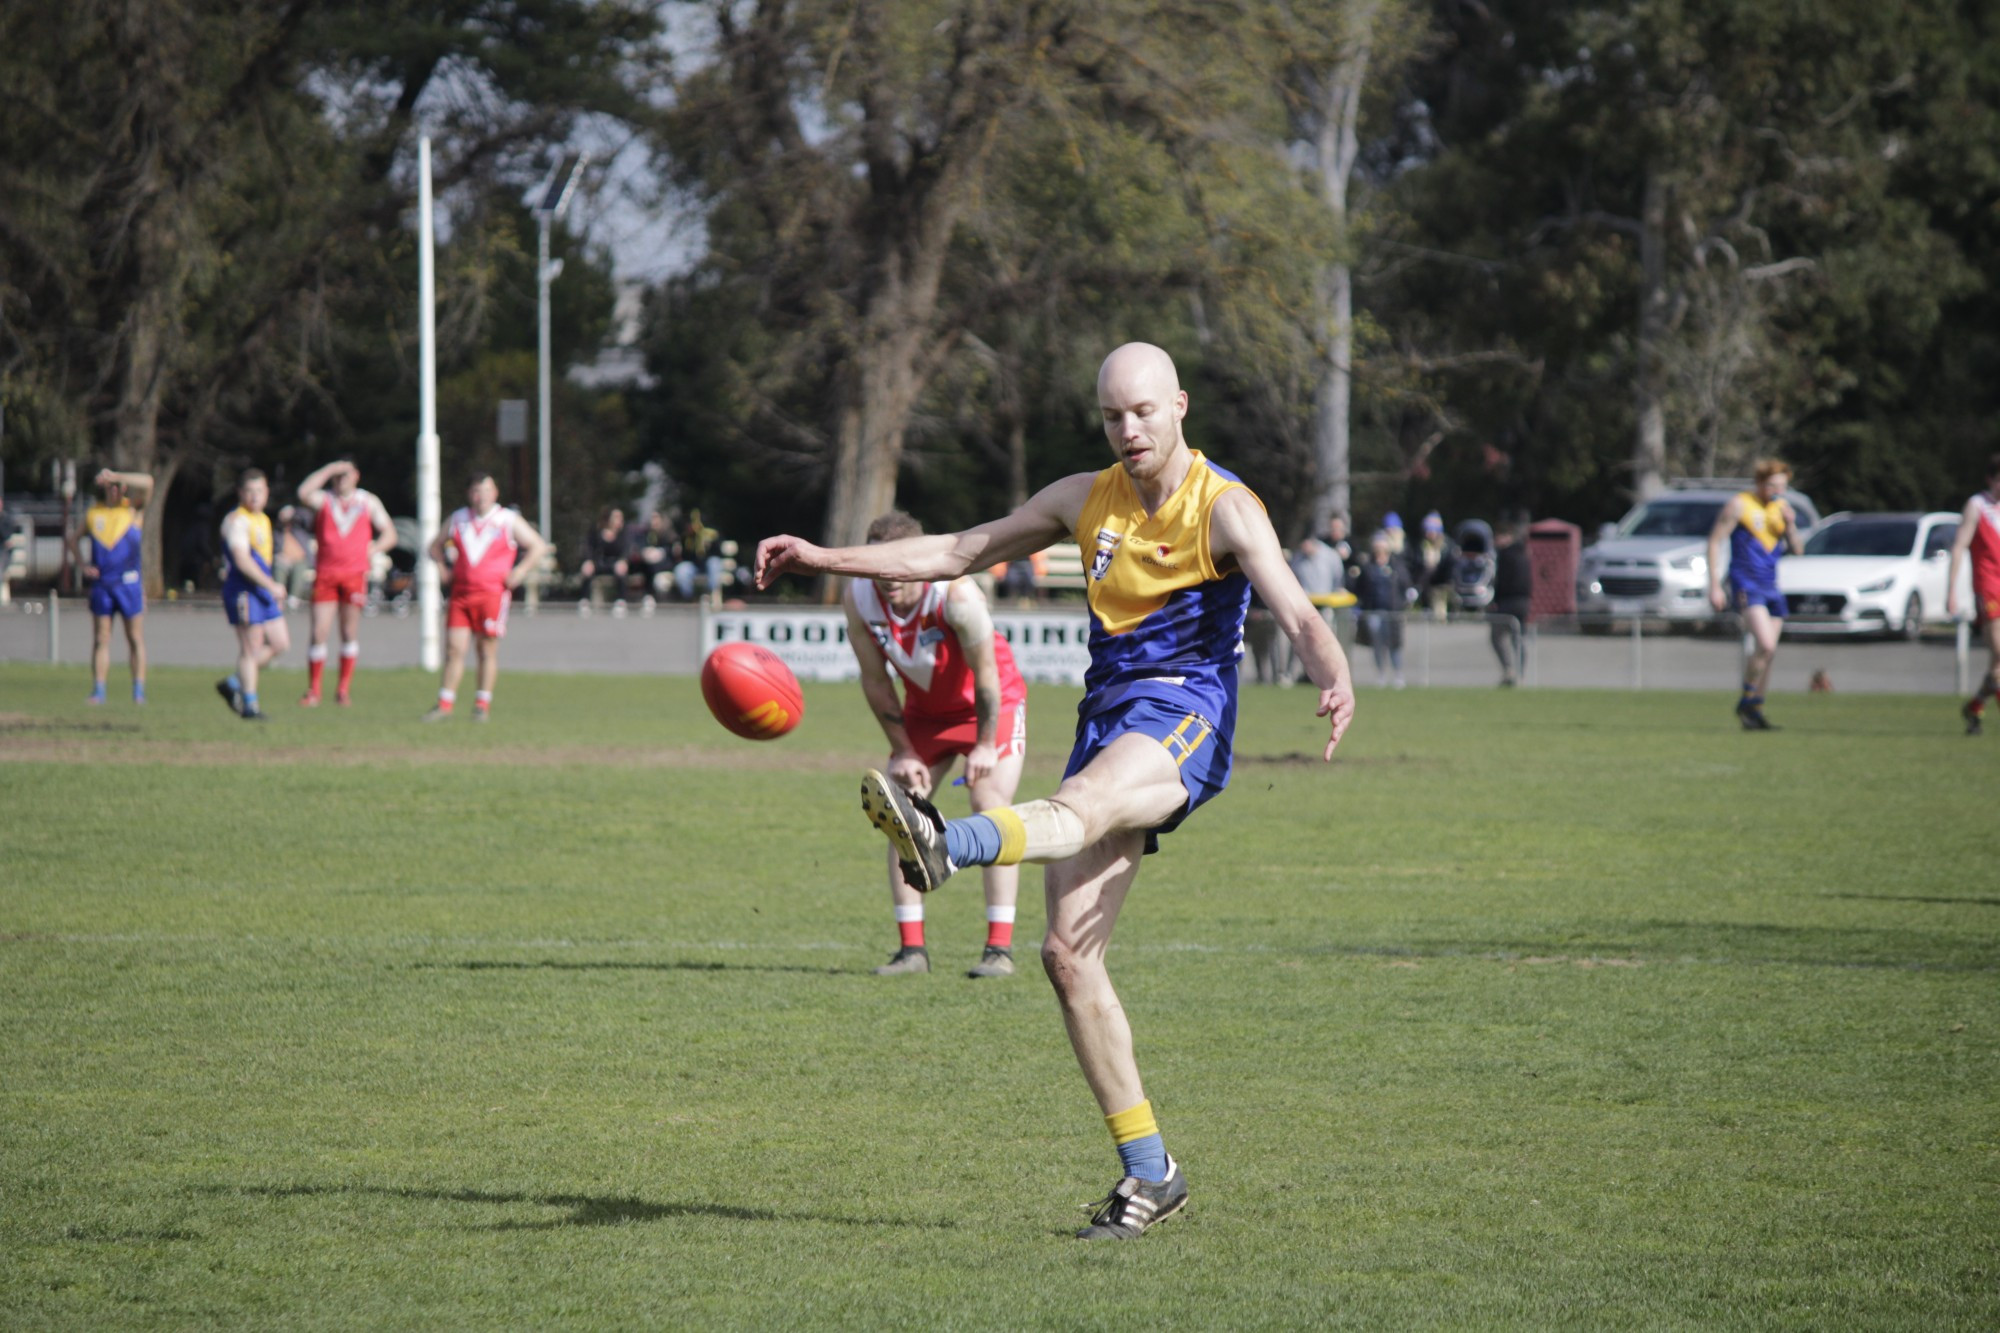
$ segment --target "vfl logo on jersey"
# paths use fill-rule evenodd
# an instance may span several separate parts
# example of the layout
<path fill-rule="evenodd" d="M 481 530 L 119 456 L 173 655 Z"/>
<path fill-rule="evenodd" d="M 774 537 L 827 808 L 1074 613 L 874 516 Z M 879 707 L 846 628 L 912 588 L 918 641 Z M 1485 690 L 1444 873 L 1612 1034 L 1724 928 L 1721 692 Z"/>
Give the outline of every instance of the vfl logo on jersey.
<path fill-rule="evenodd" d="M 1096 548 L 1089 576 L 1093 582 L 1100 581 L 1105 577 L 1111 560 L 1122 540 L 1121 534 L 1108 529 L 1099 529 L 1096 540 Z"/>

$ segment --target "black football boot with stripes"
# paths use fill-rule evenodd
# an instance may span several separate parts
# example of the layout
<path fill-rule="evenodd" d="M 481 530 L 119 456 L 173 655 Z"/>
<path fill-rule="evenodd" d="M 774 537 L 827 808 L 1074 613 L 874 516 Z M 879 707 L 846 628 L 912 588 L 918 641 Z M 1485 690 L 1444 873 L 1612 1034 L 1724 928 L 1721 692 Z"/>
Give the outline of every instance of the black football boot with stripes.
<path fill-rule="evenodd" d="M 1077 1233 L 1078 1239 L 1133 1239 L 1184 1207 L 1188 1200 L 1188 1188 L 1177 1161 L 1169 1155 L 1167 1179 L 1156 1183 L 1129 1176 L 1120 1180 L 1107 1197 L 1095 1204 L 1091 1224 Z"/>

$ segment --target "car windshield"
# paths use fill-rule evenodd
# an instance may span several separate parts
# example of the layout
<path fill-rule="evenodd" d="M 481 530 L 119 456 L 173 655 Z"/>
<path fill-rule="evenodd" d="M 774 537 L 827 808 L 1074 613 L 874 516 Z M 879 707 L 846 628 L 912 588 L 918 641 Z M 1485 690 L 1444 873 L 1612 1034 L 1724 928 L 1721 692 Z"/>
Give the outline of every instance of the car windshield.
<path fill-rule="evenodd" d="M 1850 519 L 1827 524 L 1812 535 L 1805 545 L 1804 554 L 1811 556 L 1899 557 L 1911 554 L 1917 541 L 1918 525 L 1914 520 L 1880 519 Z"/>
<path fill-rule="evenodd" d="M 1626 518 L 1616 531 L 1619 537 L 1706 537 L 1725 501 L 1717 499 L 1671 499 L 1649 501 Z"/>

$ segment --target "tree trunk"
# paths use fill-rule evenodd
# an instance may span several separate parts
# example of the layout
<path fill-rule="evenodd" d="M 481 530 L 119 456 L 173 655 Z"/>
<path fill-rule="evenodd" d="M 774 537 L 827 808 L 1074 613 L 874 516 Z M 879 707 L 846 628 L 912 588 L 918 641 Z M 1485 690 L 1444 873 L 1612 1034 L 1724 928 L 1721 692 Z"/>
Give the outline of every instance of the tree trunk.
<path fill-rule="evenodd" d="M 1662 346 L 1669 310 L 1664 258 L 1668 187 L 1656 162 L 1647 167 L 1640 223 L 1640 254 L 1642 275 L 1635 363 L 1635 398 L 1636 432 L 1632 465 L 1634 494 L 1639 499 L 1648 498 L 1665 488 L 1666 450 L 1664 410 L 1665 370 Z"/>
<path fill-rule="evenodd" d="M 1357 0 L 1346 8 L 1346 32 L 1342 56 L 1318 86 L 1316 154 L 1323 194 L 1343 253 L 1321 277 L 1322 312 L 1321 338 L 1324 349 L 1314 430 L 1317 491 L 1313 514 L 1314 532 L 1323 532 L 1330 517 L 1351 515 L 1351 460 L 1350 435 L 1353 319 L 1351 267 L 1344 252 L 1348 242 L 1347 192 L 1358 150 L 1358 119 L 1363 85 L 1372 51 L 1374 26 L 1380 6 L 1375 0 Z"/>

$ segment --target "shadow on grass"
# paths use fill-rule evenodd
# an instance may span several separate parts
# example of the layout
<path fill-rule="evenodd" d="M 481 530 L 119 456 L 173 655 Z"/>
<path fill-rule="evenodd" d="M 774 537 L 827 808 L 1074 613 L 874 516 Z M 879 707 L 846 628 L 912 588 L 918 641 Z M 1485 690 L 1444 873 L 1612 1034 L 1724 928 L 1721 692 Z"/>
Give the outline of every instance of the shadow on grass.
<path fill-rule="evenodd" d="M 861 1227 L 890 1227 L 931 1230 L 954 1229 L 951 1219 L 923 1220 L 796 1211 L 792 1212 L 717 1204 L 648 1201 L 627 1196 L 555 1194 L 355 1185 L 297 1185 L 277 1186 L 204 1186 L 202 1192 L 220 1195 L 245 1195 L 275 1198 L 346 1196 L 497 1206 L 525 1204 L 570 1210 L 565 1217 L 541 1221 L 505 1221 L 469 1228 L 490 1231 L 543 1231 L 570 1228 L 656 1222 L 681 1218 L 701 1218 L 763 1223 L 817 1223 Z"/>
<path fill-rule="evenodd" d="M 2000 897 L 1960 896 L 1941 896 L 1897 894 L 1828 893 L 1819 896 L 1838 899 L 1902 902 L 1948 905 L 1976 905 L 2000 907 Z"/>
<path fill-rule="evenodd" d="M 414 970 L 519 971 L 617 971 L 764 972 L 846 977 L 860 974 L 842 968 L 819 968 L 795 965 L 743 964 L 679 960 L 654 962 L 634 961 L 554 961 L 465 960 L 456 962 L 420 962 L 411 965 Z"/>

